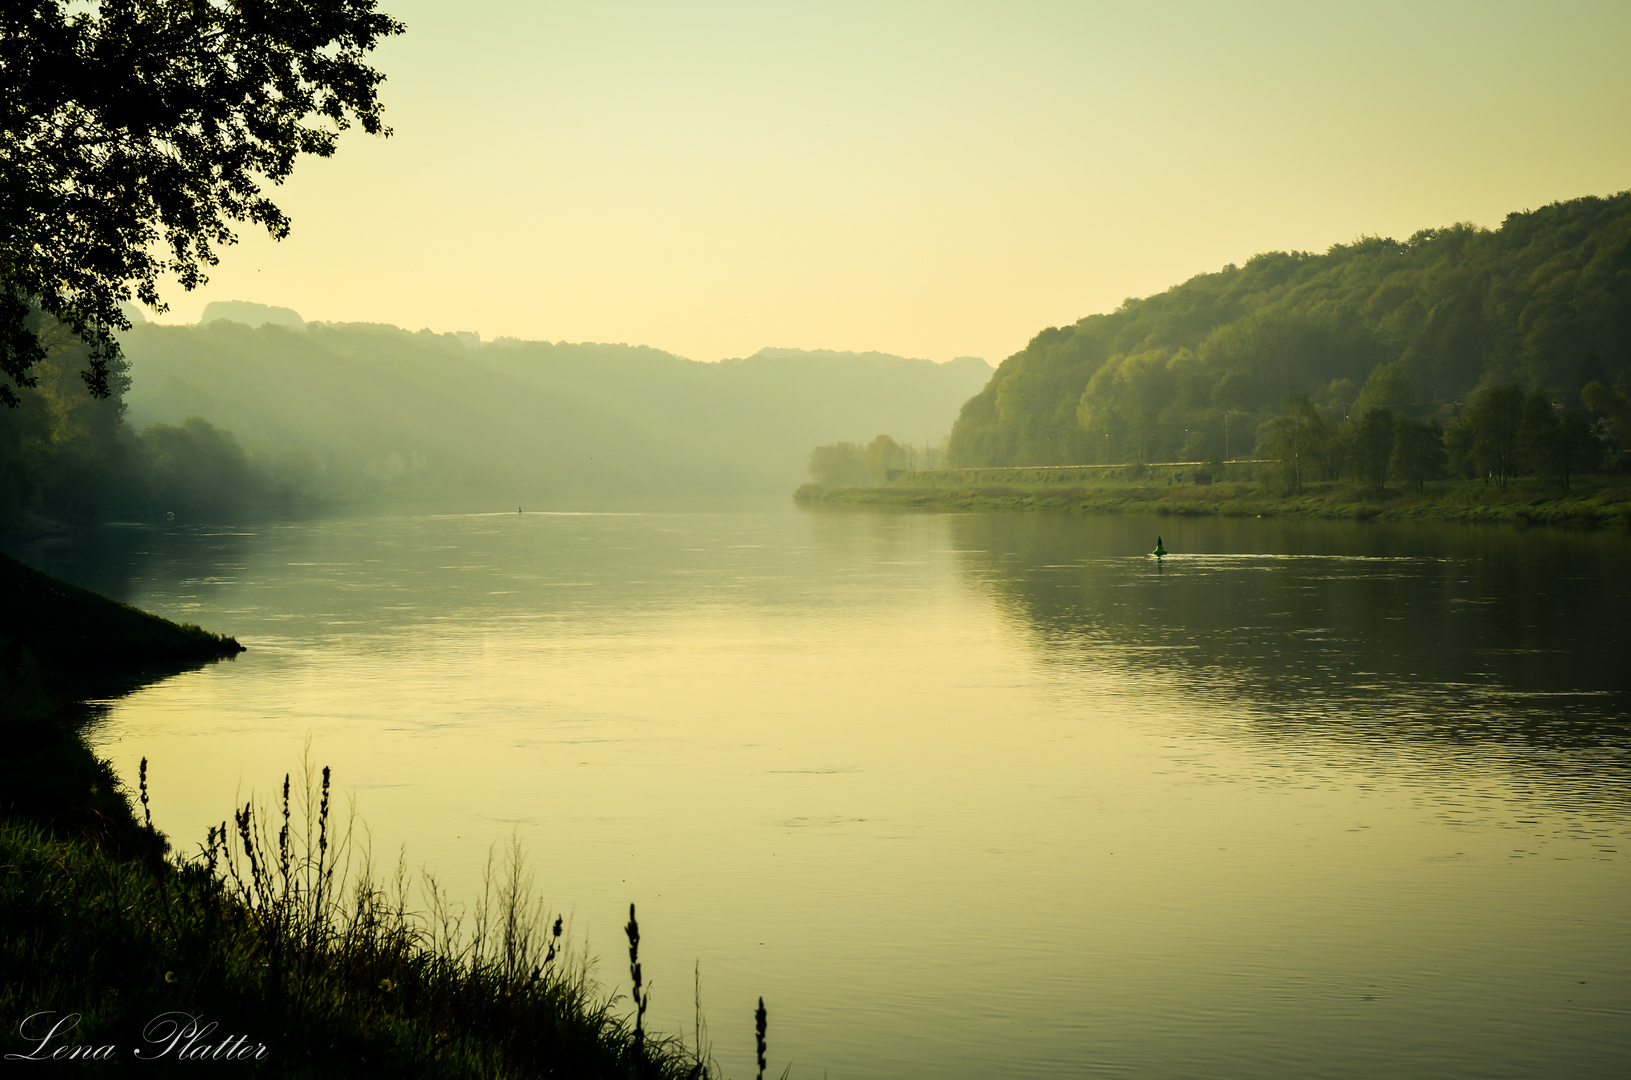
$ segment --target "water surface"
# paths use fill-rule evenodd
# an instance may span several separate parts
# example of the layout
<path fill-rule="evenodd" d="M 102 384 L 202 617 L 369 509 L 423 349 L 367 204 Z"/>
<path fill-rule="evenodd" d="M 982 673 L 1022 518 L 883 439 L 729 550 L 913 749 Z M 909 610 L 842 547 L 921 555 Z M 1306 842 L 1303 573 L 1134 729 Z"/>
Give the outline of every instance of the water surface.
<path fill-rule="evenodd" d="M 732 1076 L 752 1076 L 752 1007 L 767 998 L 772 1062 L 804 1077 L 1428 1077 L 1621 1076 L 1631 1047 L 1630 682 L 1624 645 L 1631 541 L 1619 534 L 1207 520 L 792 511 L 717 515 L 423 515 L 221 529 L 117 528 L 20 552 L 29 562 L 160 613 L 238 635 L 249 652 L 116 701 L 96 739 L 126 778 L 149 756 L 158 824 L 191 844 L 253 791 L 268 795 L 310 743 L 356 800 L 377 849 L 434 869 L 455 894 L 473 896 L 492 842 L 520 836 L 551 902 L 569 911 L 608 988 L 626 984 L 620 926 L 637 901 L 657 1027 L 690 1031 L 695 969 L 717 1056 Z M 1159 531 L 1174 555 L 1160 564 L 1145 557 Z"/>

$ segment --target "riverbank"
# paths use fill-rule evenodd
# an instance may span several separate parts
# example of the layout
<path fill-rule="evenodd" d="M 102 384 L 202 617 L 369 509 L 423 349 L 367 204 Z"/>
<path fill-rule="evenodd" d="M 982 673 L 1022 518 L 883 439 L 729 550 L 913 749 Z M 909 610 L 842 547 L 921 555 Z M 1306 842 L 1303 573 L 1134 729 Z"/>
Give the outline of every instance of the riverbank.
<path fill-rule="evenodd" d="M 103 1062 L 103 1069 L 179 1074 L 222 1062 L 251 1075 L 457 1077 L 540 1075 L 671 1080 L 715 1076 L 706 1047 L 653 1036 L 616 1013 L 591 979 L 588 955 L 569 951 L 562 921 L 530 896 L 530 878 L 515 847 L 469 919 L 428 881 L 423 895 L 390 867 L 370 867 L 366 845 L 352 848 L 349 824 L 332 806 L 330 775 L 285 778 L 280 804 L 234 810 L 235 824 L 175 846 L 151 824 L 144 758 L 139 804 L 83 737 L 100 710 L 91 703 L 190 667 L 234 657 L 244 649 L 236 639 L 167 620 L 50 577 L 0 554 L 0 927 L 0 1022 L 15 1031 L 4 1051 L 30 1061 Z M 631 960 L 639 933 L 630 908 Z"/>
<path fill-rule="evenodd" d="M 127 803 L 111 771 L 84 743 L 81 729 L 98 714 L 87 702 L 122 694 L 168 674 L 235 656 L 244 650 L 237 640 L 189 625 L 181 625 L 58 580 L 0 554 L 0 811 L 124 854 L 143 848 Z"/>
<path fill-rule="evenodd" d="M 1076 513 L 1136 513 L 1184 516 L 1289 517 L 1318 519 L 1428 521 L 1631 528 L 1631 482 L 1622 476 L 1578 477 L 1567 494 L 1528 480 L 1515 480 L 1503 490 L 1480 482 L 1444 481 L 1428 484 L 1423 491 L 1388 489 L 1376 494 L 1345 483 L 1309 484 L 1300 495 L 1278 494 L 1257 480 L 1240 479 L 1194 484 L 1192 468 L 1153 467 L 1137 481 L 1108 479 L 1103 471 L 1060 469 L 975 469 L 905 472 L 878 487 L 833 487 L 806 483 L 793 494 L 799 504 L 945 509 L 972 512 L 1050 511 Z"/>
<path fill-rule="evenodd" d="M 514 861 L 476 915 L 474 932 L 460 932 L 456 914 L 420 916 L 400 888 L 382 887 L 363 872 L 346 877 L 324 786 L 322 812 L 330 849 L 320 849 L 285 815 L 276 841 L 277 811 L 227 837 L 211 835 L 207 850 L 186 861 L 163 858 L 158 835 L 146 856 L 126 858 L 14 818 L 0 820 L 0 1014 L 17 1034 L 7 1039 L 7 1055 L 35 1062 L 65 1057 L 106 1063 L 103 1068 L 181 1076 L 222 1061 L 233 1074 L 308 1077 L 379 1076 L 437 1078 L 532 1076 L 667 1080 L 713 1076 L 698 1050 L 636 1031 L 597 993 L 585 955 L 566 952 L 561 926 L 529 898 L 523 866 Z"/>
<path fill-rule="evenodd" d="M 154 669 L 208 662 L 234 656 L 245 650 L 235 639 L 191 625 L 179 624 L 81 588 L 32 569 L 0 553 L 0 655 L 6 658 L 0 675 L 0 718 L 8 721 L 88 697 L 102 696 L 109 684 L 138 678 Z"/>

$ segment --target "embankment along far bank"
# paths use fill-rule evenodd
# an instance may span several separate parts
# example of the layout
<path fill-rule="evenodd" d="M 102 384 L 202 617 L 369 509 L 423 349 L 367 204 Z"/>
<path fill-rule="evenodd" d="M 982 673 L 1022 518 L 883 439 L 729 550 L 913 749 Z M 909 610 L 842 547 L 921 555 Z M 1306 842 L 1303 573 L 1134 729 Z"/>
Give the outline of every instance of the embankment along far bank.
<path fill-rule="evenodd" d="M 984 512 L 1135 513 L 1182 516 L 1287 517 L 1336 520 L 1425 521 L 1631 529 L 1631 478 L 1619 475 L 1578 477 L 1567 492 L 1525 478 L 1511 481 L 1503 488 L 1476 481 L 1434 481 L 1418 491 L 1396 488 L 1368 492 L 1356 484 L 1340 482 L 1307 483 L 1299 493 L 1281 493 L 1256 479 L 1215 477 L 1191 464 L 1145 467 L 1129 478 L 1127 468 L 1063 467 L 928 470 L 902 473 L 875 487 L 843 487 L 806 483 L 792 496 L 801 506 L 846 505 Z"/>

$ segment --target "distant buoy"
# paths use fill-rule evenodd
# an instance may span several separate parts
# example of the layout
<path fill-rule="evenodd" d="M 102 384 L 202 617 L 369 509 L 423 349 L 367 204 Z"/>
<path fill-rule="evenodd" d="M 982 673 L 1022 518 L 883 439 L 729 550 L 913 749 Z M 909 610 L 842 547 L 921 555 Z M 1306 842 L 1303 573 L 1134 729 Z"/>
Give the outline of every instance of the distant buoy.
<path fill-rule="evenodd" d="M 1156 558 L 1161 559 L 1168 553 L 1163 544 L 1162 538 L 1158 535 L 1156 547 L 1151 554 Z"/>

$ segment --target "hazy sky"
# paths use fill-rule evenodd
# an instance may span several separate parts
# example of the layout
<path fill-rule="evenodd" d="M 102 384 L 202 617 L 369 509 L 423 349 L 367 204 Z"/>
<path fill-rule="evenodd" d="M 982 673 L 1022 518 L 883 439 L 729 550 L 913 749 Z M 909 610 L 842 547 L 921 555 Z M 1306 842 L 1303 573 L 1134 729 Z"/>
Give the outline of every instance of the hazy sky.
<path fill-rule="evenodd" d="M 278 246 L 248 231 L 197 294 L 170 288 L 171 320 L 192 321 L 210 299 L 245 299 L 294 307 L 308 319 L 363 320 L 538 339 L 643 343 L 706 361 L 777 346 L 885 351 L 940 360 L 963 354 L 1002 360 L 1036 333 L 1269 249 L 1322 249 L 1367 233 L 1397 236 L 1462 220 L 1495 227 L 1507 211 L 1631 188 L 1631 3 L 1607 2 L 1224 3 L 584 2 L 381 0 L 410 30 L 378 53 L 393 139 L 349 135 L 332 161 L 305 160 L 280 196 L 296 232 Z"/>

